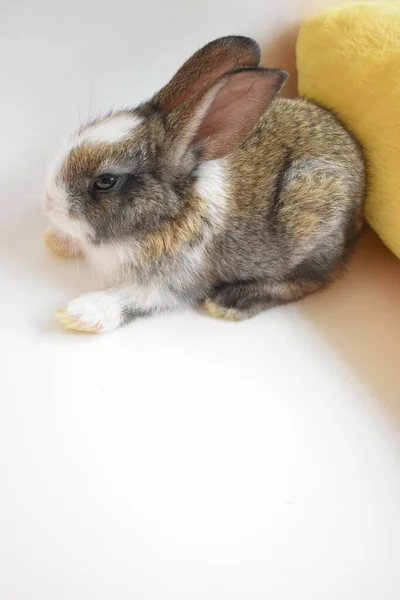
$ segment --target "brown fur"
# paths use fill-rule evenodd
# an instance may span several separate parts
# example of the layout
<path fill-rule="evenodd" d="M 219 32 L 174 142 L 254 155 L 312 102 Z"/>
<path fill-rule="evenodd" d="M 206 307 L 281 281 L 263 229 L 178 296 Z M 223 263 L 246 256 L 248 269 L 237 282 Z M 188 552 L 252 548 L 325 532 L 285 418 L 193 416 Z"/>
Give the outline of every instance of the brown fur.
<path fill-rule="evenodd" d="M 164 256 L 171 256 L 178 255 L 187 246 L 196 242 L 202 230 L 202 219 L 206 212 L 206 205 L 203 199 L 193 194 L 187 201 L 186 205 L 180 214 L 176 219 L 164 223 L 161 228 L 146 234 L 140 241 L 140 262 L 144 268 L 156 263 Z"/>
<path fill-rule="evenodd" d="M 71 150 L 66 161 L 61 170 L 59 175 L 59 179 L 61 183 L 69 186 L 73 185 L 77 178 L 85 177 L 91 177 L 93 173 L 105 168 L 107 164 L 117 160 L 124 156 L 132 144 L 132 140 L 127 140 L 112 144 L 108 147 L 98 143 L 88 143 L 77 146 Z"/>
<path fill-rule="evenodd" d="M 332 114 L 309 102 L 302 100 L 278 99 L 273 103 L 248 136 L 231 156 L 230 171 L 232 180 L 231 221 L 245 222 L 249 220 L 273 218 L 279 231 L 290 236 L 292 243 L 297 245 L 299 249 L 306 248 L 329 227 L 334 213 L 339 214 L 354 210 L 357 223 L 362 222 L 361 205 L 365 187 L 363 158 L 360 149 L 349 134 L 336 120 Z M 279 198 L 273 197 L 280 185 Z M 355 234 L 362 228 L 358 224 Z"/>

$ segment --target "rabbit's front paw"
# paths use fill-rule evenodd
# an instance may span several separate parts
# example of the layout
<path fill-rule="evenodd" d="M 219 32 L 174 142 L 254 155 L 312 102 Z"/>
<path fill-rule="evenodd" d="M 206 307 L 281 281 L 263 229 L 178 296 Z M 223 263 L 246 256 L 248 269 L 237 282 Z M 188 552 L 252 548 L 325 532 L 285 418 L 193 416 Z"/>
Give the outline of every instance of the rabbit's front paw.
<path fill-rule="evenodd" d="M 120 326 L 123 320 L 123 307 L 117 294 L 110 292 L 96 292 L 87 294 L 69 302 L 66 308 L 61 310 L 56 313 L 57 318 L 63 326 L 67 329 L 89 333 L 97 333 L 110 331 Z"/>
<path fill-rule="evenodd" d="M 53 227 L 48 228 L 43 237 L 46 245 L 51 252 L 55 255 L 62 258 L 83 258 L 84 253 L 79 241 L 58 230 Z"/>

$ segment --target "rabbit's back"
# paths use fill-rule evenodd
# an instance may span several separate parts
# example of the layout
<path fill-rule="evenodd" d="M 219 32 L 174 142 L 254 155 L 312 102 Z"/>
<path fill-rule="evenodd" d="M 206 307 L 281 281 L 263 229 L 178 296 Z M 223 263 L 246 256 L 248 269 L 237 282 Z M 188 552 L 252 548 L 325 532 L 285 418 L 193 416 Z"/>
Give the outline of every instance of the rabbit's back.
<path fill-rule="evenodd" d="M 231 156 L 228 165 L 230 186 L 229 197 L 229 217 L 226 221 L 225 229 L 215 240 L 215 264 L 221 279 L 271 277 L 279 280 L 300 271 L 307 262 L 323 265 L 320 270 L 328 272 L 341 264 L 352 248 L 362 227 L 362 203 L 365 192 L 365 166 L 362 151 L 358 143 L 332 113 L 315 104 L 305 100 L 278 99 L 274 102 Z"/>

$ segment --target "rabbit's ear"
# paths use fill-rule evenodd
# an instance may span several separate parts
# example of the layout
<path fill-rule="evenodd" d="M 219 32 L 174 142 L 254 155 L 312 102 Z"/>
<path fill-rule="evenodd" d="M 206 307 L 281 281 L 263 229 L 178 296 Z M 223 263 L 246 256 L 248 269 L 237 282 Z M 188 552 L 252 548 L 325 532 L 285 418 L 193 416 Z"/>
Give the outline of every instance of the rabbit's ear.
<path fill-rule="evenodd" d="M 227 36 L 211 42 L 198 51 L 186 61 L 167 85 L 156 94 L 152 101 L 158 105 L 163 112 L 169 112 L 184 102 L 191 96 L 195 94 L 225 73 L 232 70 L 244 67 L 257 67 L 260 60 L 260 49 L 257 43 L 250 38 L 239 36 Z"/>
<path fill-rule="evenodd" d="M 278 93 L 287 77 L 286 72 L 276 69 L 243 69 L 227 73 L 205 91 L 192 98 L 185 104 L 179 107 L 169 115 L 168 124 L 173 136 L 173 146 L 178 158 L 190 147 L 199 147 L 202 153 L 202 160 L 210 160 L 222 157 L 231 152 L 240 141 L 244 138 Z"/>

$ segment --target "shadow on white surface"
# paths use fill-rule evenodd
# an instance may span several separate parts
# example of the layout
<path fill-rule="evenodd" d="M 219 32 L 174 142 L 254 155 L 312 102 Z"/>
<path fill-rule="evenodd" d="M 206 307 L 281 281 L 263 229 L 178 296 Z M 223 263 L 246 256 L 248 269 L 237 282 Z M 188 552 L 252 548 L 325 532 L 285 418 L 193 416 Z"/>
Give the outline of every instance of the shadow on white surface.
<path fill-rule="evenodd" d="M 399 374 L 400 350 L 400 262 L 382 243 L 374 232 L 368 230 L 364 235 L 350 264 L 346 276 L 326 290 L 308 298 L 300 303 L 301 311 L 326 341 L 370 391 L 374 397 L 400 425 L 400 378 Z"/>

